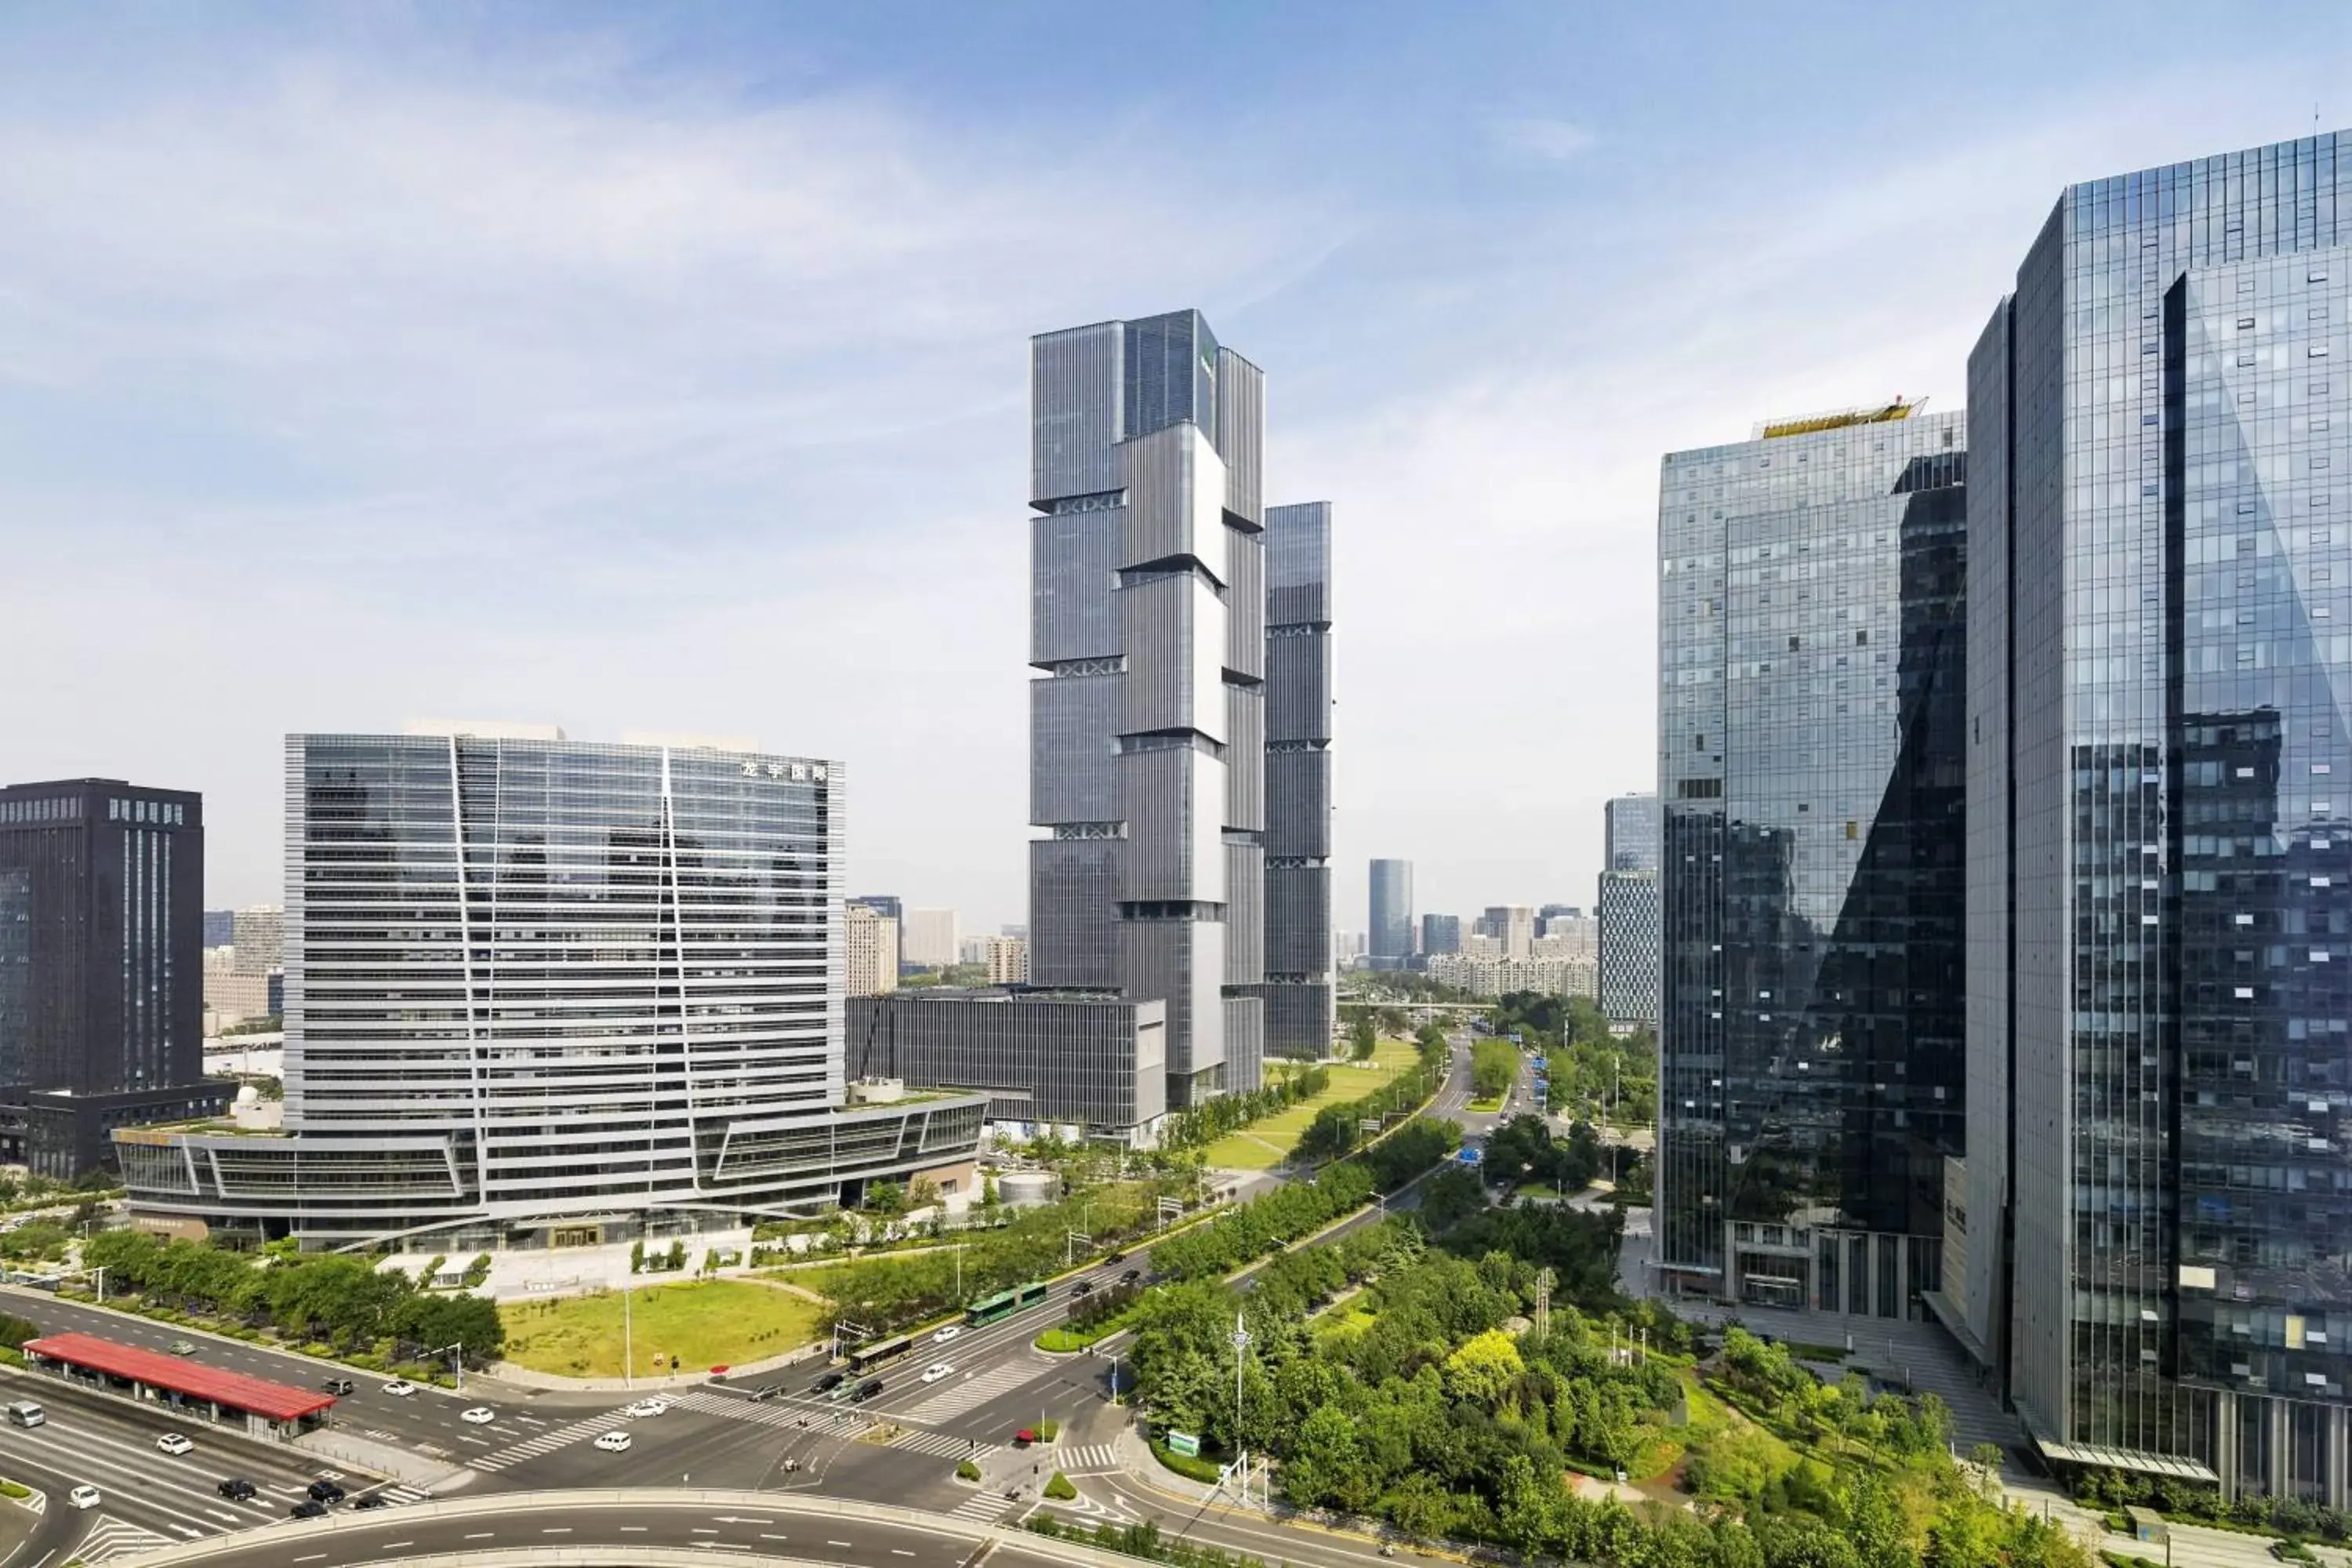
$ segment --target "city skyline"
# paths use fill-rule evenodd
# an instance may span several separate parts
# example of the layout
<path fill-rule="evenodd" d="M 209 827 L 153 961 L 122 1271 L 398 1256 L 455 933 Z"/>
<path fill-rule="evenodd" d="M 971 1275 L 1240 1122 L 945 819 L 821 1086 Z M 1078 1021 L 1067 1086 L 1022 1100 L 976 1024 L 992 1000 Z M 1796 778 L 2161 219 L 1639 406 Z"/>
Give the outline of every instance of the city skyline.
<path fill-rule="evenodd" d="M 1560 18 L 1521 8 L 1443 20 L 1371 5 L 1322 35 L 1372 79 L 1428 79 L 1407 111 L 1251 42 L 1273 20 L 1196 19 L 1250 68 L 1202 89 L 1325 152 L 1325 184 L 1303 188 L 1167 101 L 1118 103 L 1167 178 L 1136 183 L 1123 155 L 1068 153 L 1117 98 L 1101 66 L 1137 46 L 1140 18 L 991 27 L 963 17 L 915 37 L 865 23 L 732 19 L 719 59 L 708 12 L 457 34 L 309 11 L 204 31 L 111 26 L 102 8 L 0 19 L 1 296 L 11 304 L 0 517 L 26 520 L 13 567 L 39 588 L 19 625 L 74 677 L 1 698 L 17 779 L 98 773 L 181 780 L 207 795 L 215 908 L 269 900 L 282 833 L 275 762 L 287 731 L 396 728 L 416 714 L 563 712 L 590 733 L 663 721 L 796 736 L 856 763 L 869 795 L 849 848 L 850 878 L 991 928 L 1021 918 L 1022 712 L 1016 449 L 1027 335 L 1158 300 L 1190 300 L 1284 373 L 1286 444 L 1269 494 L 1329 496 L 1348 526 L 1338 570 L 1360 626 L 1421 628 L 1349 641 L 1339 694 L 1360 743 L 1336 800 L 1334 865 L 1406 855 L 1425 909 L 1589 899 L 1601 849 L 1585 825 L 1607 796 L 1645 787 L 1652 706 L 1629 682 L 1576 681 L 1571 744 L 1517 712 L 1513 681 L 1467 681 L 1426 646 L 1450 629 L 1517 670 L 1612 669 L 1652 638 L 1650 454 L 1753 416 L 1897 390 L 1958 408 L 1976 300 L 1998 290 L 2041 218 L 2042 184 L 2292 134 L 2285 108 L 2341 77 L 2342 34 L 2305 30 L 2218 67 L 2153 30 L 2118 44 L 2085 16 L 2004 15 L 2001 89 L 1964 64 L 1992 46 L 1911 16 L 1879 18 L 1874 48 L 1929 44 L 1956 66 L 1933 89 L 1951 138 L 1917 139 L 1918 87 L 1856 72 L 1831 109 L 1691 119 L 1682 102 L 1859 41 L 1733 17 L 1677 43 L 1672 73 L 1644 58 L 1666 22 Z M 677 712 L 665 663 L 691 637 L 724 668 L 860 654 L 860 675 L 789 699 L 726 675 Z M 1013 216 L 1036 210 L 1042 185 L 1102 196 L 1123 218 L 1116 253 L 1044 265 Z M 365 144 L 463 147 L 483 189 L 529 191 L 544 244 L 433 180 L 373 169 Z M 1065 90 L 1007 110 L 950 79 L 1050 37 Z M 1414 749 L 1428 712 L 1485 738 L 1491 790 L 1474 814 Z M 727 190 L 648 223 L 604 195 L 627 160 L 649 189 Z M 810 232 L 904 235 L 845 251 L 785 238 L 784 210 L 819 214 Z M 1170 242 L 1218 199 L 1234 216 L 1214 257 Z M 409 660 L 283 658 L 354 631 Z M 121 646 L 66 607 L 102 597 L 124 608 Z M 1362 889 L 1340 877 L 1336 922 L 1363 930 Z M 748 79 L 742 60 L 789 57 L 781 79 Z M 956 788 L 940 791 L 929 756 L 956 752 Z M 1774 183 L 1790 167 L 1810 172 L 1795 206 Z M 1729 259 L 1721 231 L 1772 235 Z M 1449 519 L 1450 549 L 1423 548 L 1433 515 Z"/>

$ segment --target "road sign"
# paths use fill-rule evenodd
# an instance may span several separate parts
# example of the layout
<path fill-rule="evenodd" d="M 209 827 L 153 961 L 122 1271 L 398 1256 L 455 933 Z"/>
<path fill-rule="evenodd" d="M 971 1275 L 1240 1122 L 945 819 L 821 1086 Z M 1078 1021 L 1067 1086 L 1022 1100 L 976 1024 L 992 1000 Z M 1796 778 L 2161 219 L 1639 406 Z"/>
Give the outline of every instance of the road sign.
<path fill-rule="evenodd" d="M 1524 1033 L 1519 1031 L 1512 1031 L 1508 1037 L 1513 1044 L 1524 1044 Z"/>
<path fill-rule="evenodd" d="M 1460 1151 L 1457 1156 L 1459 1163 L 1465 1165 L 1475 1165 L 1480 1163 L 1482 1160 L 1481 1151 L 1475 1147 L 1465 1147 Z"/>
<path fill-rule="evenodd" d="M 1198 1458 L 1200 1451 L 1200 1440 L 1197 1435 L 1171 1430 L 1166 1434 L 1167 1446 L 1171 1452 L 1181 1457 Z"/>

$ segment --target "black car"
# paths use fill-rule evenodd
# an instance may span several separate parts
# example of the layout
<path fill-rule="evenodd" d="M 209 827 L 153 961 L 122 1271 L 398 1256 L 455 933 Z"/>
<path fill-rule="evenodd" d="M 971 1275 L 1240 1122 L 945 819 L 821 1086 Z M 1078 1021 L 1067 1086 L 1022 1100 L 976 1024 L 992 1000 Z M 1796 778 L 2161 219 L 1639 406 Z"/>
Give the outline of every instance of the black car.
<path fill-rule="evenodd" d="M 329 1510 L 326 1506 L 317 1500 L 306 1499 L 290 1506 L 289 1516 L 299 1519 L 310 1519 L 326 1516 Z"/>
<path fill-rule="evenodd" d="M 253 1500 L 257 1494 L 257 1488 L 249 1480 L 238 1477 L 221 1480 L 217 1488 L 218 1495 L 228 1500 L 241 1501 Z"/>
<path fill-rule="evenodd" d="M 1121 1273 L 1120 1279 L 1121 1284 L 1134 1284 L 1141 1280 L 1143 1277 L 1141 1269 L 1135 1268 L 1129 1268 Z"/>
<path fill-rule="evenodd" d="M 825 1394 L 839 1386 L 845 1381 L 845 1373 L 840 1371 L 831 1371 L 823 1375 L 813 1387 L 812 1393 Z"/>
<path fill-rule="evenodd" d="M 342 1487 L 331 1480 L 321 1479 L 310 1483 L 307 1491 L 310 1499 L 322 1504 L 331 1504 L 342 1501 L 347 1494 Z"/>
<path fill-rule="evenodd" d="M 760 1402 L 777 1397 L 787 1392 L 783 1384 L 770 1384 L 755 1389 L 749 1396 L 751 1402 Z"/>
<path fill-rule="evenodd" d="M 1117 1264 L 1126 1261 L 1127 1254 L 1122 1250 L 1110 1252 L 1106 1260 L 1108 1264 Z"/>
<path fill-rule="evenodd" d="M 368 1493 L 352 1501 L 351 1506 L 353 1510 L 371 1510 L 381 1509 L 391 1506 L 390 1500 L 379 1493 Z"/>
<path fill-rule="evenodd" d="M 1081 1279 L 1073 1286 L 1070 1293 L 1073 1298 L 1083 1297 L 1091 1293 L 1094 1289 L 1094 1282 L 1087 1279 Z"/>
<path fill-rule="evenodd" d="M 338 1395 L 349 1395 L 354 1393 L 355 1385 L 352 1380 L 340 1377 L 331 1377 L 323 1380 L 321 1386 L 326 1392 Z"/>
<path fill-rule="evenodd" d="M 862 1403 L 882 1394 L 885 1384 L 880 1378 L 869 1378 L 860 1384 L 852 1396 L 853 1403 Z"/>

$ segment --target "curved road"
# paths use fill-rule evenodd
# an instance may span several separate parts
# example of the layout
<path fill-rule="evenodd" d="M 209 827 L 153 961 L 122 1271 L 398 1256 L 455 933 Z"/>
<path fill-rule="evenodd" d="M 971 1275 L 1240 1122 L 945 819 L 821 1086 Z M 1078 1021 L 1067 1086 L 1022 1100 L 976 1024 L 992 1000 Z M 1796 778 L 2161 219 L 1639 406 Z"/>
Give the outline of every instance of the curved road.
<path fill-rule="evenodd" d="M 613 1563 L 627 1562 L 626 1552 L 655 1548 L 725 1552 L 732 1555 L 871 1568 L 961 1568 L 992 1536 L 1003 1542 L 987 1558 L 992 1567 L 1039 1568 L 1068 1559 L 1026 1550 L 1015 1530 L 991 1531 L 956 1522 L 916 1523 L 900 1510 L 874 1509 L 851 1516 L 784 1499 L 647 1491 L 616 1504 L 604 1492 L 593 1504 L 572 1500 L 560 1494 L 522 1494 L 501 1499 L 502 1510 L 453 1505 L 285 1523 L 218 1542 L 160 1552 L 142 1559 L 142 1568 L 200 1563 L 211 1568 L 342 1568 L 349 1563 L 395 1564 L 411 1558 L 506 1552 L 610 1552 Z"/>

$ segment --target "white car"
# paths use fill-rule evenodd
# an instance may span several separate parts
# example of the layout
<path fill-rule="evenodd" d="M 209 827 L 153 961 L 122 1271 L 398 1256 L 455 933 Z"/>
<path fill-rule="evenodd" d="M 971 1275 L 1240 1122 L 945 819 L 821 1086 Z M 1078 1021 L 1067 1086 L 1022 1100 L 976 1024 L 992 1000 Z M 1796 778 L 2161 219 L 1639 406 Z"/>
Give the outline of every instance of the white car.
<path fill-rule="evenodd" d="M 72 1508 L 84 1510 L 99 1506 L 101 1500 L 101 1495 L 98 1488 L 85 1484 L 73 1488 L 68 1495 L 68 1501 Z"/>
<path fill-rule="evenodd" d="M 416 1385 L 406 1379 L 394 1379 L 383 1384 L 381 1391 L 386 1394 L 403 1397 L 413 1395 L 416 1391 Z"/>
<path fill-rule="evenodd" d="M 934 1336 L 934 1342 L 942 1344 L 950 1342 L 959 1337 L 963 1331 L 962 1325 L 951 1324 L 938 1331 Z"/>
<path fill-rule="evenodd" d="M 474 1425 L 486 1425 L 494 1422 L 497 1417 L 497 1412 L 490 1407 L 483 1406 L 475 1406 L 463 1411 L 461 1418 L 466 1422 Z"/>
<path fill-rule="evenodd" d="M 656 1398 L 648 1398 L 632 1404 L 624 1408 L 623 1415 L 635 1419 L 644 1419 L 656 1417 L 664 1414 L 669 1406 L 667 1401 Z"/>
<path fill-rule="evenodd" d="M 935 1383 L 950 1375 L 954 1370 L 952 1364 L 941 1362 L 934 1363 L 926 1368 L 921 1374 L 921 1382 L 927 1384 Z"/>
<path fill-rule="evenodd" d="M 631 1436 L 625 1429 L 605 1432 L 595 1439 L 593 1446 L 598 1450 L 612 1453 L 626 1452 L 631 1446 Z"/>
<path fill-rule="evenodd" d="M 174 1456 L 184 1455 L 192 1451 L 194 1446 L 186 1436 L 177 1433 L 167 1433 L 158 1437 L 155 1447 L 163 1453 Z"/>

